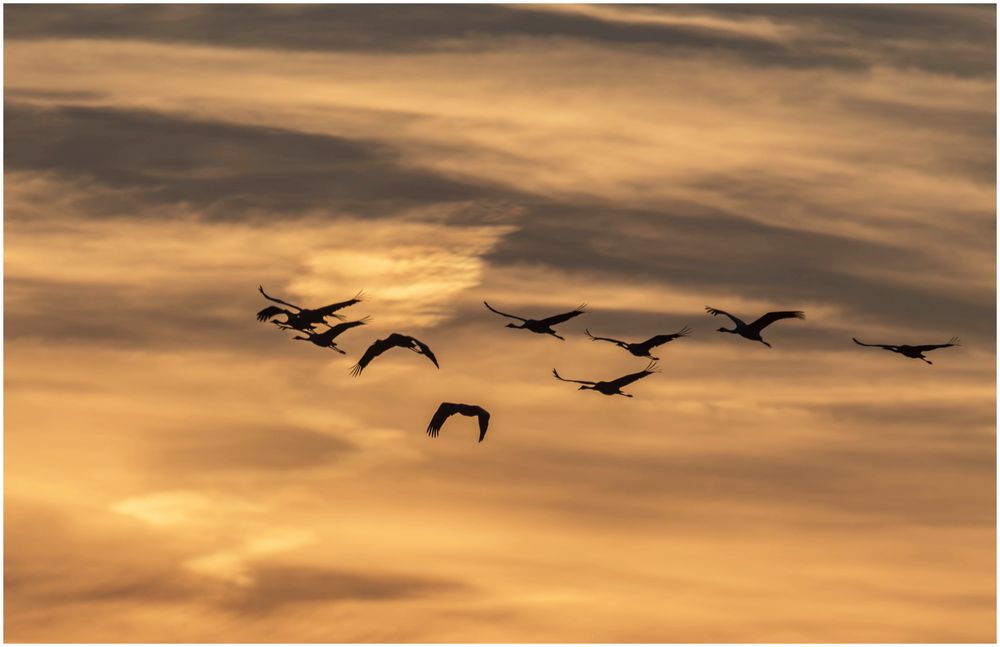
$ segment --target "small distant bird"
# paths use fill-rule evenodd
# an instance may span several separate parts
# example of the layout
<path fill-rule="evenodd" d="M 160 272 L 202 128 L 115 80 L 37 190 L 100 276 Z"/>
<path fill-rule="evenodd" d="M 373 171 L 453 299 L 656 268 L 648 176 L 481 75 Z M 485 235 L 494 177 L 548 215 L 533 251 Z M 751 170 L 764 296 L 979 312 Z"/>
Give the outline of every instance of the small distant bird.
<path fill-rule="evenodd" d="M 656 357 L 654 357 L 649 353 L 652 349 L 660 345 L 690 334 L 690 328 L 686 326 L 681 330 L 672 334 L 663 334 L 652 337 L 643 342 L 637 343 L 630 343 L 610 338 L 602 337 L 597 337 L 591 334 L 588 328 L 585 333 L 594 341 L 602 340 L 611 342 L 624 349 L 638 357 L 647 357 L 653 360 L 660 360 Z"/>
<path fill-rule="evenodd" d="M 413 337 L 397 333 L 392 333 L 387 338 L 377 340 L 367 349 L 359 361 L 352 369 L 351 374 L 357 377 L 377 357 L 388 350 L 395 347 L 406 348 L 427 357 L 436 367 L 440 368 L 435 356 L 427 345 Z"/>
<path fill-rule="evenodd" d="M 437 437 L 442 426 L 449 417 L 457 413 L 466 416 L 474 416 L 478 417 L 479 428 L 480 432 L 479 437 L 479 442 L 483 441 L 487 432 L 490 418 L 490 413 L 480 406 L 467 404 L 443 402 L 441 403 L 427 428 L 427 434 L 432 437 Z"/>
<path fill-rule="evenodd" d="M 328 316 L 343 320 L 344 316 L 336 314 L 336 311 L 363 301 L 363 292 L 359 292 L 351 299 L 315 309 L 306 309 L 270 296 L 259 285 L 259 290 L 266 299 L 293 308 L 294 312 L 285 308 L 270 306 L 257 312 L 257 320 L 261 322 L 270 320 L 281 329 L 293 329 L 301 331 L 312 331 L 316 324 L 323 324 Z M 283 314 L 287 317 L 283 323 L 272 319 L 277 316 Z"/>
<path fill-rule="evenodd" d="M 365 317 L 360 320 L 341 323 L 330 327 L 325 332 L 317 333 L 307 330 L 303 332 L 308 336 L 296 336 L 291 339 L 295 340 L 306 340 L 318 346 L 332 349 L 342 354 L 347 354 L 337 346 L 334 339 L 344 332 L 352 328 L 366 324 L 370 319 L 370 317 Z"/>
<path fill-rule="evenodd" d="M 706 311 L 714 316 L 722 314 L 730 318 L 735 323 L 735 329 L 720 327 L 717 332 L 723 332 L 737 334 L 747 339 L 760 342 L 769 347 L 772 346 L 761 338 L 760 333 L 763 329 L 778 320 L 789 318 L 805 319 L 803 311 L 787 311 L 769 312 L 749 324 L 729 313 L 715 308 L 706 307 Z"/>
<path fill-rule="evenodd" d="M 484 301 L 484 305 L 491 311 L 506 317 L 516 319 L 523 323 L 519 325 L 511 323 L 505 326 L 511 328 L 526 329 L 532 332 L 543 334 L 549 334 L 561 340 L 565 339 L 559 335 L 550 327 L 552 326 L 561 323 L 586 312 L 586 304 L 583 304 L 573 311 L 557 315 L 540 320 L 528 319 L 498 311 Z"/>
<path fill-rule="evenodd" d="M 897 345 L 871 344 L 863 343 L 852 337 L 852 340 L 859 345 L 869 347 L 876 347 L 880 348 L 903 355 L 909 358 L 920 359 L 929 364 L 934 364 L 924 357 L 922 353 L 942 348 L 952 347 L 961 345 L 959 339 L 956 337 L 951 338 L 947 344 L 913 346 L 905 345 Z"/>
<path fill-rule="evenodd" d="M 552 373 L 558 380 L 575 383 L 584 384 L 578 390 L 583 390 L 588 389 L 597 391 L 605 395 L 621 395 L 630 398 L 634 396 L 622 392 L 621 388 L 658 371 L 655 362 L 650 362 L 644 370 L 609 381 L 589 381 L 571 380 L 562 378 L 554 368 Z"/>

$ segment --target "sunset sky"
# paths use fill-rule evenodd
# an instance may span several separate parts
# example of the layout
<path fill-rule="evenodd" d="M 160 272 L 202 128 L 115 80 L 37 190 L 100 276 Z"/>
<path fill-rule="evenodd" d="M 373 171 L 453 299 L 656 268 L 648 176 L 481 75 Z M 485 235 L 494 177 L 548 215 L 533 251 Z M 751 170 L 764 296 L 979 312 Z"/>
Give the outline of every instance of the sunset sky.
<path fill-rule="evenodd" d="M 995 6 L 392 6 L 6 5 L 4 9 L 5 637 L 6 641 L 393 642 L 991 642 L 995 641 L 996 21 Z M 256 288 L 309 307 L 369 294 L 344 314 L 374 319 L 340 338 L 347 357 L 298 341 L 253 317 L 266 303 Z M 662 372 L 626 388 L 635 398 L 605 397 L 552 378 L 609 379 L 641 369 L 646 362 L 583 332 L 637 341 L 686 326 L 694 333 L 658 349 Z M 752 319 L 769 310 L 802 309 L 807 319 L 778 322 L 763 334 L 773 348 L 721 333 L 707 305 Z M 388 352 L 356 379 L 348 371 L 370 342 L 395 331 L 429 343 L 442 368 L 403 350 Z M 558 327 L 567 341 L 516 330 L 481 305 L 484 298 L 500 310 L 541 318 L 588 303 L 590 312 Z M 441 401 L 478 403 L 493 412 L 489 435 L 478 445 L 474 419 L 454 417 L 433 440 L 423 430 Z M 963 345 L 930 353 L 933 366 L 850 341 Z"/>

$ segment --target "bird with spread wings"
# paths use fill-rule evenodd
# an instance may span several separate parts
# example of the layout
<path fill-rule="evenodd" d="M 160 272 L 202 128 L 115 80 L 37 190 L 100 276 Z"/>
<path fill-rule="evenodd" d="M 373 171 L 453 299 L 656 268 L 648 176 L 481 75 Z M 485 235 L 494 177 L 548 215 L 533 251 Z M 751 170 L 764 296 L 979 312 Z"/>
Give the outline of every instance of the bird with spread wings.
<path fill-rule="evenodd" d="M 861 342 L 852 336 L 852 340 L 857 344 L 861 346 L 881 348 L 885 350 L 897 353 L 909 358 L 919 359 L 929 364 L 934 364 L 924 356 L 923 353 L 938 349 L 952 347 L 961 345 L 958 337 L 952 337 L 949 342 L 944 344 L 911 346 L 906 345 L 870 344 Z"/>
<path fill-rule="evenodd" d="M 441 428 L 447 419 L 456 413 L 465 416 L 474 417 L 478 417 L 479 431 L 479 442 L 483 441 L 487 432 L 490 419 L 490 413 L 480 406 L 467 404 L 458 403 L 442 402 L 429 423 L 426 433 L 431 437 L 437 437 Z"/>
<path fill-rule="evenodd" d="M 714 316 L 723 315 L 731 319 L 736 327 L 732 329 L 719 327 L 718 332 L 737 334 L 747 339 L 762 343 L 770 348 L 770 344 L 762 339 L 760 334 L 763 329 L 777 321 L 790 318 L 805 319 L 803 311 L 784 311 L 768 312 L 749 324 L 729 313 L 718 309 L 706 306 L 706 312 Z"/>
<path fill-rule="evenodd" d="M 594 341 L 608 341 L 626 350 L 637 357 L 646 357 L 656 361 L 660 359 L 652 356 L 650 352 L 653 348 L 677 339 L 681 337 L 689 335 L 691 331 L 689 327 L 685 326 L 684 328 L 676 333 L 656 335 L 642 342 L 631 343 L 611 338 L 593 336 L 587 328 L 585 333 Z"/>
<path fill-rule="evenodd" d="M 561 340 L 565 340 L 553 330 L 552 326 L 566 321 L 577 316 L 585 313 L 586 304 L 582 304 L 572 311 L 556 315 L 543 319 L 537 320 L 524 318 L 519 316 L 506 313 L 497 310 L 484 301 L 484 305 L 491 311 L 502 316 L 518 320 L 522 322 L 520 325 L 512 323 L 505 325 L 509 328 L 525 329 L 538 334 L 549 334 Z"/>
<path fill-rule="evenodd" d="M 325 324 L 325 317 L 333 317 L 340 320 L 344 320 L 343 316 L 335 312 L 360 302 L 364 299 L 363 291 L 359 292 L 351 299 L 314 309 L 307 309 L 270 296 L 259 285 L 259 291 L 267 299 L 288 307 L 269 306 L 259 311 L 256 316 L 259 322 L 270 321 L 282 329 L 292 329 L 305 332 L 314 330 L 316 324 Z M 285 321 L 278 321 L 274 318 L 282 314 L 286 317 Z"/>
<path fill-rule="evenodd" d="M 296 336 L 291 339 L 296 340 L 303 340 L 308 341 L 320 347 L 329 348 L 343 354 L 347 353 L 338 347 L 335 340 L 338 336 L 350 329 L 358 326 L 365 325 L 370 319 L 370 317 L 365 317 L 360 320 L 340 323 L 330 327 L 325 331 L 320 333 L 316 333 L 309 330 L 302 331 L 308 336 Z"/>
<path fill-rule="evenodd" d="M 351 374 L 357 377 L 377 357 L 389 350 L 396 347 L 405 348 L 427 357 L 436 367 L 440 368 L 437 360 L 429 346 L 413 337 L 397 333 L 392 333 L 387 338 L 378 340 L 371 344 L 358 362 L 352 369 Z"/>
<path fill-rule="evenodd" d="M 620 395 L 631 398 L 633 395 L 621 392 L 621 388 L 659 371 L 655 362 L 650 362 L 644 370 L 617 378 L 618 379 L 607 381 L 584 381 L 561 378 L 556 369 L 553 369 L 553 374 L 556 379 L 567 382 L 582 384 L 579 390 L 594 390 L 606 395 Z"/>

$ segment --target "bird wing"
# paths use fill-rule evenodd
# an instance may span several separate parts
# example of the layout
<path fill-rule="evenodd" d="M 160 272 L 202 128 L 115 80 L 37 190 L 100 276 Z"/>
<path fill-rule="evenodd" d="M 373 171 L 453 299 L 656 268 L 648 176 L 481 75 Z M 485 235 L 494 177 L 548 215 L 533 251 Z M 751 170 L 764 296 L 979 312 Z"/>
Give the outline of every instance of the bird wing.
<path fill-rule="evenodd" d="M 478 442 L 482 442 L 484 439 L 489 425 L 490 417 L 490 413 L 481 407 L 476 407 L 479 409 L 478 418 L 479 427 L 480 433 Z"/>
<path fill-rule="evenodd" d="M 585 329 L 586 334 L 593 340 L 602 340 L 607 341 L 618 344 L 624 344 L 627 342 L 610 338 L 602 337 L 597 337 L 593 335 L 589 332 L 589 329 Z"/>
<path fill-rule="evenodd" d="M 358 362 L 351 370 L 352 375 L 357 376 L 377 357 L 390 348 L 399 345 L 392 342 L 391 338 L 377 340 L 370 345 Z"/>
<path fill-rule="evenodd" d="M 438 368 L 440 368 L 439 364 L 434 354 L 431 350 L 429 346 L 422 342 L 416 339 L 411 337 L 412 342 L 418 347 L 421 353 L 430 359 L 434 365 Z"/>
<path fill-rule="evenodd" d="M 644 370 L 618 378 L 609 382 L 613 386 L 617 389 L 619 389 L 647 376 L 657 372 L 656 362 L 650 362 Z"/>
<path fill-rule="evenodd" d="M 258 321 L 263 321 L 268 320 L 280 314 L 288 314 L 288 311 L 282 308 L 275 306 L 268 306 L 258 312 L 256 316 Z"/>
<path fill-rule="evenodd" d="M 575 309 L 569 312 L 556 315 L 540 320 L 541 323 L 547 326 L 550 326 L 561 323 L 586 312 L 586 304 L 582 304 Z"/>
<path fill-rule="evenodd" d="M 593 381 L 583 381 L 566 379 L 561 377 L 555 369 L 553 369 L 553 375 L 558 379 L 562 381 L 577 383 L 588 385 L 594 385 L 597 383 Z"/>
<path fill-rule="evenodd" d="M 495 313 L 499 314 L 506 317 L 516 319 L 522 321 L 527 321 L 527 320 L 518 316 L 505 313 L 499 311 L 492 307 L 486 302 L 484 301 L 484 305 L 490 310 Z"/>
<path fill-rule="evenodd" d="M 319 314 L 326 316 L 333 315 L 334 312 L 343 308 L 351 306 L 364 300 L 364 296 L 363 291 L 359 291 L 354 297 L 348 300 L 328 305 L 314 310 Z"/>
<path fill-rule="evenodd" d="M 949 342 L 945 344 L 916 346 L 912 347 L 920 352 L 924 352 L 936 349 L 951 347 L 961 345 L 957 337 L 953 337 Z"/>
<path fill-rule="evenodd" d="M 684 328 L 676 333 L 670 334 L 663 334 L 652 337 L 642 343 L 643 346 L 655 347 L 681 337 L 689 335 L 691 331 L 689 327 L 685 326 Z"/>
<path fill-rule="evenodd" d="M 292 304 L 270 296 L 265 293 L 261 285 L 259 286 L 259 290 L 263 296 L 267 299 L 290 307 L 300 311 L 303 309 L 301 307 Z"/>
<path fill-rule="evenodd" d="M 852 337 L 852 340 L 857 344 L 862 346 L 871 347 L 877 347 L 882 348 L 888 350 L 894 350 L 899 347 L 894 345 L 874 344 L 870 344 L 861 342 L 855 338 Z"/>
<path fill-rule="evenodd" d="M 727 312 L 714 308 L 706 306 L 705 310 L 714 316 L 723 315 L 729 318 L 738 326 L 742 326 L 747 325 L 742 320 Z"/>
<path fill-rule="evenodd" d="M 749 327 L 759 331 L 763 329 L 778 320 L 790 318 L 804 319 L 806 315 L 801 311 L 779 311 L 775 312 L 770 312 L 765 314 L 750 324 Z"/>
<path fill-rule="evenodd" d="M 439 405 L 427 428 L 426 433 L 432 437 L 436 437 L 446 420 L 458 410 L 458 405 L 453 403 L 444 402 Z"/>
<path fill-rule="evenodd" d="M 358 326 L 365 325 L 369 318 L 368 316 L 360 320 L 341 323 L 331 327 L 325 334 L 329 334 L 331 340 L 335 338 L 347 330 Z"/>

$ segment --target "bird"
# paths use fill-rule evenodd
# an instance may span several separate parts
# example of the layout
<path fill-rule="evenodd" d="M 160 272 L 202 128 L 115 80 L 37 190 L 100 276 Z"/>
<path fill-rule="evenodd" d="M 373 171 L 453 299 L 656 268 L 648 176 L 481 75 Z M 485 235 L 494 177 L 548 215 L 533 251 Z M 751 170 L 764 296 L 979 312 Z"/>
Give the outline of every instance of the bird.
<path fill-rule="evenodd" d="M 748 324 L 728 312 L 706 306 L 706 311 L 714 316 L 722 314 L 730 318 L 735 323 L 735 328 L 730 329 L 719 327 L 718 332 L 738 334 L 744 338 L 762 343 L 770 348 L 772 346 L 761 338 L 760 333 L 763 329 L 778 320 L 789 318 L 805 319 L 803 311 L 779 311 L 766 313 L 753 322 Z"/>
<path fill-rule="evenodd" d="M 657 366 L 655 362 L 650 362 L 644 370 L 617 378 L 618 379 L 607 381 L 592 381 L 570 380 L 561 377 L 555 369 L 553 369 L 553 374 L 558 380 L 569 382 L 584 384 L 578 390 L 583 390 L 588 389 L 597 391 L 605 395 L 620 395 L 631 398 L 633 395 L 621 392 L 621 388 L 650 375 L 657 371 Z"/>
<path fill-rule="evenodd" d="M 663 334 L 652 337 L 643 342 L 635 343 L 630 343 L 610 338 L 593 336 L 587 328 L 585 333 L 594 341 L 602 340 L 611 342 L 624 349 L 625 349 L 633 355 L 639 357 L 647 357 L 653 360 L 659 360 L 659 358 L 651 356 L 650 352 L 653 348 L 681 337 L 689 335 L 691 331 L 689 327 L 685 326 L 682 330 L 672 334 Z"/>
<path fill-rule="evenodd" d="M 341 320 L 345 319 L 342 315 L 336 314 L 336 311 L 363 301 L 363 291 L 358 292 L 352 299 L 332 304 L 316 309 L 306 309 L 270 296 L 259 285 L 259 290 L 266 299 L 295 309 L 294 312 L 285 308 L 270 306 L 261 310 L 257 314 L 257 320 L 261 322 L 273 319 L 280 314 L 286 315 L 286 319 L 283 323 L 275 320 L 271 322 L 283 329 L 293 329 L 301 331 L 312 331 L 316 324 L 325 323 L 325 318 L 330 316 Z"/>
<path fill-rule="evenodd" d="M 945 344 L 915 346 L 903 345 L 871 344 L 864 343 L 852 337 L 853 341 L 860 346 L 873 347 L 877 347 L 903 355 L 909 358 L 920 359 L 929 364 L 934 364 L 924 357 L 923 353 L 942 348 L 952 347 L 961 345 L 958 337 L 953 337 Z"/>
<path fill-rule="evenodd" d="M 396 333 L 392 333 L 387 338 L 378 340 L 372 343 L 355 366 L 351 370 L 351 375 L 358 376 L 377 357 L 388 350 L 395 347 L 407 348 L 419 354 L 425 355 L 436 367 L 440 368 L 436 357 L 427 345 L 411 336 Z"/>
<path fill-rule="evenodd" d="M 491 311 L 506 317 L 519 320 L 523 323 L 519 325 L 513 323 L 507 324 L 508 328 L 526 329 L 539 334 L 549 334 L 561 340 L 565 340 L 553 330 L 550 326 L 561 323 L 586 312 L 586 304 L 582 304 L 572 311 L 539 320 L 527 319 L 514 315 L 504 313 L 493 308 L 484 300 L 484 305 Z"/>
<path fill-rule="evenodd" d="M 437 437 L 442 426 L 449 417 L 457 413 L 466 416 L 474 416 L 478 417 L 479 429 L 479 442 L 483 441 L 487 432 L 490 418 L 490 413 L 480 406 L 467 404 L 458 403 L 442 402 L 429 423 L 426 433 L 431 437 Z"/>
<path fill-rule="evenodd" d="M 335 344 L 335 338 L 344 332 L 352 328 L 366 324 L 371 319 L 367 316 L 360 320 L 340 323 L 330 327 L 325 331 L 321 333 L 316 333 L 309 330 L 303 331 L 307 336 L 296 336 L 291 339 L 295 340 L 306 340 L 318 346 L 332 349 L 342 354 L 347 354 Z"/>

